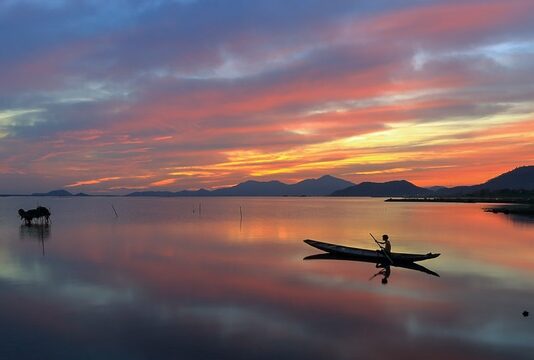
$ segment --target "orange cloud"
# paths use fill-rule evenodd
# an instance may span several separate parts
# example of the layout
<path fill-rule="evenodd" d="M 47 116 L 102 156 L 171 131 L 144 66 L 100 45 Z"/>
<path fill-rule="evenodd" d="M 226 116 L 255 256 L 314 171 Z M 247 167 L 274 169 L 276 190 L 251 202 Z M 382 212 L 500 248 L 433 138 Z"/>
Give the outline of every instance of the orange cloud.
<path fill-rule="evenodd" d="M 175 183 L 176 179 L 172 179 L 172 178 L 170 179 L 166 179 L 150 183 L 149 186 L 157 187 L 169 185 Z"/>
<path fill-rule="evenodd" d="M 105 178 L 100 178 L 96 179 L 79 181 L 75 183 L 67 185 L 64 186 L 66 187 L 77 187 L 87 185 L 92 185 L 99 184 L 105 182 L 117 180 L 121 179 L 121 177 L 103 177 Z"/>

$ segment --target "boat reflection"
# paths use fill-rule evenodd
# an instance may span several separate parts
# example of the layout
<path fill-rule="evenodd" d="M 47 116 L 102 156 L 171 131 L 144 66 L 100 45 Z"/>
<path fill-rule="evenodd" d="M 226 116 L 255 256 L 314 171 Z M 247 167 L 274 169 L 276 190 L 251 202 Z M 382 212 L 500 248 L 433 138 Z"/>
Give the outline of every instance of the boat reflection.
<path fill-rule="evenodd" d="M 304 258 L 303 260 L 332 260 L 351 261 L 371 263 L 375 264 L 376 268 L 380 268 L 380 271 L 373 275 L 370 280 L 377 276 L 382 275 L 382 283 L 387 284 L 389 277 L 391 273 L 391 266 L 413 270 L 425 273 L 434 276 L 439 277 L 439 274 L 423 266 L 413 262 L 409 262 L 397 263 L 395 265 L 385 264 L 381 262 L 378 262 L 368 258 L 364 258 L 355 256 L 345 255 L 339 255 L 328 253 L 320 253 L 322 254 L 311 255 Z"/>

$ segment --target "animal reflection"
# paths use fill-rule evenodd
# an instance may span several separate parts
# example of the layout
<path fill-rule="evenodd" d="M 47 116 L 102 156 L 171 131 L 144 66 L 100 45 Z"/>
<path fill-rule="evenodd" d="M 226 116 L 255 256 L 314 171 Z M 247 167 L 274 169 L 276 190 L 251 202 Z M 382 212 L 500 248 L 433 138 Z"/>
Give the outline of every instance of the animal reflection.
<path fill-rule="evenodd" d="M 18 212 L 20 219 L 24 221 L 27 226 L 31 226 L 36 219 L 38 224 L 50 224 L 50 218 L 51 214 L 48 208 L 39 205 L 36 209 L 31 209 L 27 211 L 23 209 L 19 209 Z"/>
<path fill-rule="evenodd" d="M 21 225 L 20 228 L 19 236 L 21 240 L 29 239 L 30 240 L 36 240 L 41 243 L 42 251 L 42 255 L 45 256 L 45 247 L 44 242 L 50 237 L 50 233 L 51 225 L 47 224 L 34 224 L 33 226 Z"/>
<path fill-rule="evenodd" d="M 40 241 L 47 240 L 50 236 L 50 231 L 51 225 L 45 224 L 34 224 L 33 226 L 29 226 L 23 225 L 20 226 L 19 236 L 22 241 L 27 239 L 32 240 L 36 240 Z"/>

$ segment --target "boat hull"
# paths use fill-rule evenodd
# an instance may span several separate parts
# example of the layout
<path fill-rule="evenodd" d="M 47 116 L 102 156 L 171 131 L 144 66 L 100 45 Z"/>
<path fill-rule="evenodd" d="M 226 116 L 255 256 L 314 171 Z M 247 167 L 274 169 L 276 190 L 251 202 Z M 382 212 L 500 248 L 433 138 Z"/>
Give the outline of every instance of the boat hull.
<path fill-rule="evenodd" d="M 311 246 L 332 254 L 353 256 L 354 257 L 358 257 L 362 259 L 368 259 L 377 262 L 385 261 L 386 262 L 390 262 L 383 252 L 379 250 L 373 250 L 356 248 L 333 244 L 318 241 L 309 239 L 304 240 L 304 242 Z M 420 254 L 398 253 L 393 252 L 388 254 L 389 257 L 394 263 L 399 262 L 401 263 L 406 262 L 414 262 L 431 259 L 438 257 L 441 254 L 426 253 L 428 254 Z"/>

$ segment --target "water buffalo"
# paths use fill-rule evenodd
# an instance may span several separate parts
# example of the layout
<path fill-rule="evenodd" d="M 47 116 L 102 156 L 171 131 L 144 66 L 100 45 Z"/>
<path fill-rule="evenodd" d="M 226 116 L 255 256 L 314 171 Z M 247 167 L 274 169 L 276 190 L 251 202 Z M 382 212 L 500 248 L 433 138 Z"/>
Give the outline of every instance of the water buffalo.
<path fill-rule="evenodd" d="M 18 211 L 19 217 L 20 215 L 21 220 L 24 220 L 26 225 L 31 225 L 35 219 L 46 224 L 49 224 L 51 214 L 48 208 L 40 206 L 35 209 L 31 209 L 27 211 L 20 209 Z"/>

